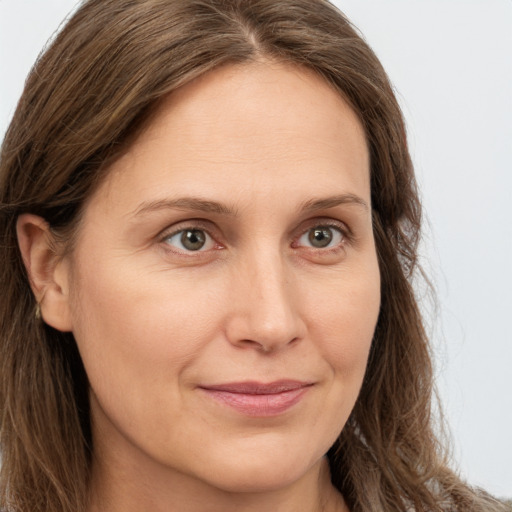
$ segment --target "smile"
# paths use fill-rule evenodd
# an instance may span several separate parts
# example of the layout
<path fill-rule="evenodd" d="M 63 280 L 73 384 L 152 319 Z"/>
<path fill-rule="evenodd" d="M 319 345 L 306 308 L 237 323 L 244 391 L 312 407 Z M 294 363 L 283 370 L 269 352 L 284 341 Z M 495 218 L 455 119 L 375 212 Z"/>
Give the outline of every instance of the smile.
<path fill-rule="evenodd" d="M 289 380 L 282 380 L 270 383 L 248 382 L 240 382 L 200 387 L 203 392 L 216 401 L 228 406 L 245 415 L 257 417 L 267 417 L 276 416 L 285 412 L 300 401 L 313 384 L 309 382 L 305 382 Z"/>

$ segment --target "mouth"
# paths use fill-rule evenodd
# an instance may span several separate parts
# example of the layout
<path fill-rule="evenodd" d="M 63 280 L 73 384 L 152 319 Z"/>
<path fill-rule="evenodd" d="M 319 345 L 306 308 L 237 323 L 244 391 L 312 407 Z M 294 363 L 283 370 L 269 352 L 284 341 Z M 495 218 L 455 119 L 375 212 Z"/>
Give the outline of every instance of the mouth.
<path fill-rule="evenodd" d="M 267 383 L 251 381 L 202 386 L 199 387 L 206 395 L 218 403 L 229 407 L 244 415 L 256 417 L 268 417 L 280 415 L 287 411 L 300 402 L 314 384 L 310 382 L 291 380 L 281 380 Z"/>

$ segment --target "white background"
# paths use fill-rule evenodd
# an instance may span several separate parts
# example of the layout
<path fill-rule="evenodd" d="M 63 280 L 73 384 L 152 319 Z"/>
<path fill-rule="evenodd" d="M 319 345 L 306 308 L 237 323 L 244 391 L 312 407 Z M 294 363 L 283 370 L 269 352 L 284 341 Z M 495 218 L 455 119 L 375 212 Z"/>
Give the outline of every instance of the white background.
<path fill-rule="evenodd" d="M 497 495 L 512 497 L 512 213 L 512 0 L 336 0 L 337 4 L 360 29 L 383 63 L 395 86 L 407 120 L 409 136 L 428 221 L 422 251 L 428 271 L 438 291 L 438 307 L 430 327 L 436 349 L 436 372 L 443 402 L 454 440 L 454 458 L 463 475 Z M 0 0 L 0 134 L 2 138 L 23 86 L 24 79 L 42 47 L 76 3 L 72 0 Z"/>

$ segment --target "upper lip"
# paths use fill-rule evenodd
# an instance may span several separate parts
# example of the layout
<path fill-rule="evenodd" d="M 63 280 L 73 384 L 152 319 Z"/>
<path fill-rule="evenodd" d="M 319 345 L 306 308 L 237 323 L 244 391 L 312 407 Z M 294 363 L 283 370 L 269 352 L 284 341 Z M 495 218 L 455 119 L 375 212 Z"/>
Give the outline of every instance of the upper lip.
<path fill-rule="evenodd" d="M 219 384 L 200 386 L 203 389 L 214 391 L 228 392 L 230 393 L 262 395 L 269 394 L 276 394 L 299 389 L 310 386 L 314 383 L 310 382 L 294 380 L 283 379 L 267 383 L 252 381 L 235 382 Z"/>

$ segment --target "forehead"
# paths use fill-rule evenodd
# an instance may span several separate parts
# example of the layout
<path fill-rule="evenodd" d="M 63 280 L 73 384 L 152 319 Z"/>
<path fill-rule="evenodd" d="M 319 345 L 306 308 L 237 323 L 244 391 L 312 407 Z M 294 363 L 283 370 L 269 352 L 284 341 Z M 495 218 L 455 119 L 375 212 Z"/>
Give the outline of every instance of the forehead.
<path fill-rule="evenodd" d="M 356 188 L 360 196 L 363 190 L 369 201 L 369 158 L 364 130 L 356 114 L 338 92 L 312 71 L 286 64 L 266 61 L 226 66 L 206 74 L 177 90 L 164 99 L 145 130 L 112 167 L 102 192 L 109 195 L 118 190 L 120 182 L 125 182 L 132 195 L 157 195 L 174 194 L 177 185 L 182 192 L 192 196 L 199 183 L 211 187 L 211 192 L 222 196 L 223 188 L 214 188 L 222 179 L 252 190 L 254 197 L 270 192 L 272 188 L 298 185 L 298 175 L 320 184 L 324 181 L 326 193 L 337 178 L 343 178 L 348 187 Z"/>

